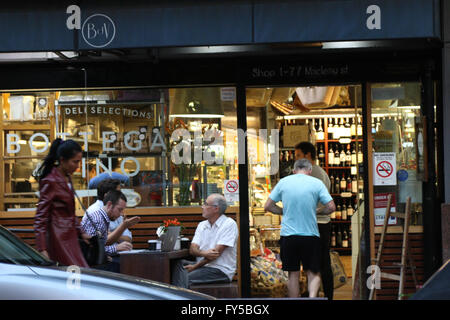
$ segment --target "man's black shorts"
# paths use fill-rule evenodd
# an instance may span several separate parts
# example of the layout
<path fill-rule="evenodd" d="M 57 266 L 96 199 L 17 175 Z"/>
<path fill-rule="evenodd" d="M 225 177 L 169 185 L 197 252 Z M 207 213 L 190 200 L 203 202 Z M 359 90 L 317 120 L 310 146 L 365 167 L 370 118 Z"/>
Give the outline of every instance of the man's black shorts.
<path fill-rule="evenodd" d="M 320 238 L 315 236 L 300 236 L 295 235 L 291 236 L 284 236 L 280 237 L 280 255 L 282 262 L 282 269 L 285 271 L 300 271 L 300 262 L 303 266 L 303 270 L 308 270 L 314 273 L 320 272 L 321 262 L 321 247 Z"/>

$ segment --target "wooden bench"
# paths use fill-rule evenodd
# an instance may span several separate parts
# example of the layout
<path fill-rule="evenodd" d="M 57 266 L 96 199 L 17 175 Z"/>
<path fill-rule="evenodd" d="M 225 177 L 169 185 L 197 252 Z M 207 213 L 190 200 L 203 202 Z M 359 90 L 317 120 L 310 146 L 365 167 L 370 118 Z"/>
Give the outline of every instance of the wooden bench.
<path fill-rule="evenodd" d="M 237 281 L 233 281 L 229 283 L 199 284 L 193 285 L 190 287 L 191 290 L 206 294 L 220 299 L 227 298 L 239 298 L 239 287 Z"/>

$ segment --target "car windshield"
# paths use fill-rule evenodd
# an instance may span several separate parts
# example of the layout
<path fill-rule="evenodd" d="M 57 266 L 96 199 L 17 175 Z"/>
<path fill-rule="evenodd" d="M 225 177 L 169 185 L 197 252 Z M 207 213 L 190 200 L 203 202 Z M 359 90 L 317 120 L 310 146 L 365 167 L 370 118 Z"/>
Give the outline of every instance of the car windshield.
<path fill-rule="evenodd" d="M 25 243 L 19 238 L 4 228 L 0 226 L 0 263 L 7 263 L 21 265 L 53 265 L 56 264 L 39 253 L 31 247 Z"/>

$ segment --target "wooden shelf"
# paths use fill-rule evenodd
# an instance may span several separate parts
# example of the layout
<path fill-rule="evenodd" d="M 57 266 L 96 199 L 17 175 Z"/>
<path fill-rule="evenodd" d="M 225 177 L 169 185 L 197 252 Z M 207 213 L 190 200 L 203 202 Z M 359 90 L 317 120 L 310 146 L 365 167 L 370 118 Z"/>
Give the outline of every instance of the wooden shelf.
<path fill-rule="evenodd" d="M 331 220 L 331 223 L 346 224 L 351 224 L 351 221 L 347 220 L 343 221 L 345 220 Z"/>

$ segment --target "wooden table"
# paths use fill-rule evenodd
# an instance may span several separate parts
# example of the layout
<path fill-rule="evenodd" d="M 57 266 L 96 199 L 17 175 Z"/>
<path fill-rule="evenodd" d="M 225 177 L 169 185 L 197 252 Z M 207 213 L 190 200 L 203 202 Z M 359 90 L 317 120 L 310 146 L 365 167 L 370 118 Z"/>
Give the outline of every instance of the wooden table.
<path fill-rule="evenodd" d="M 120 273 L 157 281 L 170 284 L 171 282 L 171 260 L 185 258 L 189 257 L 189 249 L 182 249 L 180 250 L 167 252 L 144 250 L 140 250 L 136 252 L 124 252 L 120 254 Z"/>

